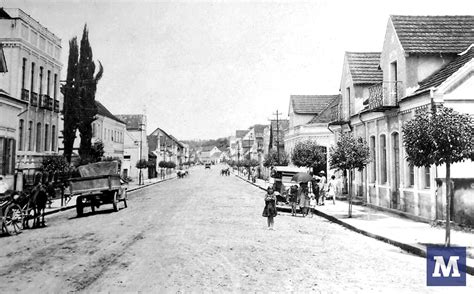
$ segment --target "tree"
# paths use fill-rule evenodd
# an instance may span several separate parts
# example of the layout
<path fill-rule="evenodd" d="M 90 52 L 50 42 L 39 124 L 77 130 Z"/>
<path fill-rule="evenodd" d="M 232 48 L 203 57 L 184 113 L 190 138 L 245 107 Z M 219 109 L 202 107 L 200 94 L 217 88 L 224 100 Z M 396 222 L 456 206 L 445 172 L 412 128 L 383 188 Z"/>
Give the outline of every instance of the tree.
<path fill-rule="evenodd" d="M 280 158 L 278 158 L 278 154 L 275 149 L 270 149 L 269 153 L 265 156 L 263 163 L 263 166 L 267 167 L 278 166 L 287 166 L 289 163 L 289 158 L 288 154 L 284 151 L 280 149 Z"/>
<path fill-rule="evenodd" d="M 67 173 L 70 169 L 70 168 L 69 164 L 64 156 L 60 155 L 52 155 L 50 156 L 45 156 L 43 157 L 42 166 L 43 171 L 47 172 L 48 173 Z"/>
<path fill-rule="evenodd" d="M 418 167 L 429 167 L 433 164 L 437 166 L 445 164 L 446 170 L 446 223 L 445 246 L 450 246 L 450 237 L 451 205 L 452 199 L 450 169 L 452 164 L 466 159 L 470 159 L 474 150 L 474 120 L 470 115 L 457 113 L 453 109 L 441 106 L 433 108 L 431 112 L 418 112 L 413 119 L 404 124 L 403 129 L 403 142 L 405 146 L 407 155 L 407 161 L 411 164 Z"/>
<path fill-rule="evenodd" d="M 291 159 L 294 164 L 299 167 L 304 167 L 313 168 L 314 173 L 315 172 L 323 170 L 326 170 L 326 164 L 327 160 L 326 147 L 318 145 L 316 141 L 312 140 L 305 140 L 296 144 L 293 150 L 291 155 Z"/>
<path fill-rule="evenodd" d="M 103 68 L 99 61 L 99 70 L 96 76 L 94 78 L 95 66 L 93 60 L 92 49 L 89 43 L 87 25 L 84 25 L 83 35 L 81 40 L 79 61 L 77 67 L 77 74 L 76 78 L 77 92 L 79 99 L 80 118 L 78 124 L 81 140 L 79 150 L 79 154 L 81 158 L 86 159 L 91 156 L 92 123 L 96 118 L 97 112 L 98 112 L 95 100 L 95 95 L 98 82 L 102 76 Z"/>
<path fill-rule="evenodd" d="M 343 133 L 341 132 L 335 147 L 331 147 L 330 152 L 330 164 L 331 168 L 335 168 L 342 171 L 349 170 L 349 191 L 348 195 L 349 209 L 348 213 L 349 217 L 352 217 L 352 170 L 356 169 L 362 171 L 370 160 L 370 152 L 366 141 L 362 137 L 354 138 L 351 134 Z"/>
<path fill-rule="evenodd" d="M 76 86 L 76 81 L 78 58 L 79 53 L 78 52 L 77 38 L 75 37 L 69 41 L 69 52 L 67 74 L 65 85 L 61 88 L 64 98 L 63 108 L 62 112 L 64 119 L 63 137 L 64 153 L 66 160 L 70 163 L 79 120 L 79 103 Z"/>

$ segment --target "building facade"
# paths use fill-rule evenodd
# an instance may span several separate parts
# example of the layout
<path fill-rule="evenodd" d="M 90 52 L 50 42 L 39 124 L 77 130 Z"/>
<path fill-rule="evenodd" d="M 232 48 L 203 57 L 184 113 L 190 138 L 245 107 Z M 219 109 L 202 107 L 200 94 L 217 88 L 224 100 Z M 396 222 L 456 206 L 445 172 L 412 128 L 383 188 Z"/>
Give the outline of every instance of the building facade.
<path fill-rule="evenodd" d="M 356 175 L 354 186 L 360 187 L 359 191 L 368 204 L 384 208 L 397 210 L 424 220 L 443 219 L 444 207 L 442 193 L 443 179 L 445 175 L 445 166 L 417 167 L 411 166 L 406 159 L 406 153 L 403 143 L 402 125 L 413 118 L 418 111 L 427 110 L 442 104 L 463 113 L 474 115 L 474 100 L 471 94 L 474 90 L 473 48 L 474 36 L 471 31 L 474 26 L 474 16 L 402 16 L 392 15 L 388 21 L 383 47 L 379 61 L 379 66 L 382 73 L 382 81 L 370 87 L 367 107 L 350 120 L 351 131 L 355 136 L 365 138 L 369 144 L 372 160 L 365 170 Z M 461 223 L 474 223 L 474 204 L 472 200 L 472 189 L 467 188 L 457 194 L 456 181 L 464 183 L 473 182 L 472 176 L 467 170 L 474 171 L 474 164 L 470 161 L 452 164 L 452 176 L 455 183 L 453 210 L 454 220 Z M 444 38 L 447 34 L 453 38 Z M 355 101 L 351 95 L 349 100 Z"/>
<path fill-rule="evenodd" d="M 61 97 L 59 89 L 59 82 L 62 65 L 60 61 L 61 47 L 61 40 L 55 35 L 20 9 L 12 9 L 0 8 L 0 43 L 2 43 L 5 57 L 9 70 L 8 77 L 0 79 L 0 87 L 12 97 L 27 103 L 28 105 L 15 120 L 18 127 L 16 150 L 17 161 L 16 167 L 20 169 L 36 169 L 42 166 L 42 158 L 46 155 L 56 154 L 58 150 L 58 137 L 59 129 Z"/>

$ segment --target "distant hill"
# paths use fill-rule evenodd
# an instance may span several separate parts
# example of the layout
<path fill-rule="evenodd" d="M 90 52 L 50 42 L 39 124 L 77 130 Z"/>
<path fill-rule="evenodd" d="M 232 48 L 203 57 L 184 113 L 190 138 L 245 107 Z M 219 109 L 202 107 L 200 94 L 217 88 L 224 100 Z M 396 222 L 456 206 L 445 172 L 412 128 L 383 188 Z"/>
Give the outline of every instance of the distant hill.
<path fill-rule="evenodd" d="M 217 138 L 219 139 L 201 140 L 184 140 L 181 142 L 188 144 L 192 149 L 196 149 L 200 147 L 209 146 L 215 146 L 220 149 L 224 149 L 228 147 L 229 147 L 229 143 L 228 138 Z"/>

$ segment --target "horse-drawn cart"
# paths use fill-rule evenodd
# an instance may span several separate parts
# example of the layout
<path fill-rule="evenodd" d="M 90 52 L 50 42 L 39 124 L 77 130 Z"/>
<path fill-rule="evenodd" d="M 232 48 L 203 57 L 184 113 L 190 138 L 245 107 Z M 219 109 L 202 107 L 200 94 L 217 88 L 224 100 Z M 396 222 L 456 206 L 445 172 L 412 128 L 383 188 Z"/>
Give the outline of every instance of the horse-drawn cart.
<path fill-rule="evenodd" d="M 72 196 L 77 196 L 76 201 L 76 210 L 78 216 L 82 216 L 85 207 L 90 207 L 92 212 L 93 212 L 103 204 L 112 204 L 114 211 L 119 211 L 118 203 L 123 202 L 125 209 L 127 206 L 127 194 L 126 187 L 123 186 L 119 175 L 117 172 L 117 167 L 111 162 L 102 162 L 79 167 L 79 171 L 82 177 L 70 179 L 70 191 Z"/>

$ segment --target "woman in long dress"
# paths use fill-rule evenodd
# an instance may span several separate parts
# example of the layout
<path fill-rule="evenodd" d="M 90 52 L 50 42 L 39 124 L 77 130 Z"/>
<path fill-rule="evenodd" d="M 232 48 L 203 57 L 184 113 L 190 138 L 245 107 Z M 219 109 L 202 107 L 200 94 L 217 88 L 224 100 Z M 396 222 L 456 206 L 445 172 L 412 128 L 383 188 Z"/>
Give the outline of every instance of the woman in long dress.
<path fill-rule="evenodd" d="M 267 189 L 267 193 L 265 196 L 265 206 L 263 211 L 262 216 L 267 218 L 268 229 L 273 230 L 274 220 L 274 216 L 275 218 L 277 214 L 276 205 L 276 197 L 275 195 L 272 187 L 268 187 Z"/>
<path fill-rule="evenodd" d="M 310 206 L 310 199 L 308 191 L 308 183 L 302 183 L 304 182 L 300 183 L 299 194 L 299 201 L 300 199 L 299 205 L 302 213 L 304 217 L 308 215 L 309 210 Z"/>

